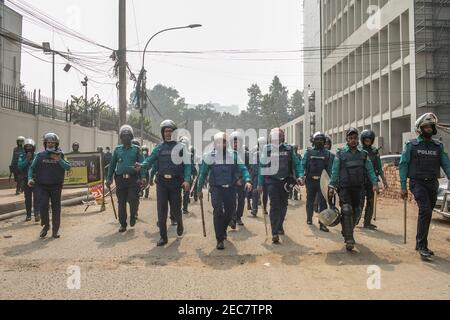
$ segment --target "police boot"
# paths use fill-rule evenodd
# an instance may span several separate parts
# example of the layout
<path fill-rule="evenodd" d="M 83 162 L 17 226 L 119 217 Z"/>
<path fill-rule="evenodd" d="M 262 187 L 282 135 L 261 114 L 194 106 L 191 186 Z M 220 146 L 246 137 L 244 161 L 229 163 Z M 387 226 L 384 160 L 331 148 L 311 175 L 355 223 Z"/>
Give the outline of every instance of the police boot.
<path fill-rule="evenodd" d="M 251 211 L 252 209 L 252 208 L 250 200 L 247 200 L 247 211 Z"/>
<path fill-rule="evenodd" d="M 364 223 L 364 228 L 366 229 L 373 230 L 377 230 L 377 226 L 371 223 Z"/>
<path fill-rule="evenodd" d="M 284 237 L 285 233 L 283 226 L 281 227 L 280 228 L 280 229 L 278 233 L 278 235 L 283 235 Z"/>
<path fill-rule="evenodd" d="M 217 250 L 223 250 L 225 249 L 224 242 L 222 241 L 220 241 L 217 243 L 217 247 L 216 245 Z"/>
<path fill-rule="evenodd" d="M 243 223 L 241 218 L 237 218 L 236 223 L 238 224 L 236 225 L 243 226 L 244 226 L 244 223 Z"/>
<path fill-rule="evenodd" d="M 173 226 L 177 226 L 177 222 L 176 219 L 171 217 L 170 220 L 171 218 L 171 225 Z"/>
<path fill-rule="evenodd" d="M 123 233 L 126 232 L 127 228 L 126 226 L 121 226 L 119 229 L 119 233 Z"/>
<path fill-rule="evenodd" d="M 53 232 L 52 230 L 52 238 L 57 239 L 61 238 L 60 237 L 60 236 L 58 232 L 59 231 L 54 230 Z"/>
<path fill-rule="evenodd" d="M 279 235 L 274 235 L 272 238 L 273 245 L 274 244 L 279 244 L 280 240 L 280 239 Z"/>
<path fill-rule="evenodd" d="M 26 216 L 25 222 L 30 222 L 31 220 L 31 216 Z"/>
<path fill-rule="evenodd" d="M 40 222 L 41 220 L 40 216 L 41 215 L 37 214 L 35 216 L 35 222 Z"/>
<path fill-rule="evenodd" d="M 353 251 L 355 245 L 355 241 L 353 240 L 347 240 L 345 241 L 346 245 L 346 250 L 350 252 Z"/>
<path fill-rule="evenodd" d="M 189 215 L 189 211 L 187 209 L 183 209 L 183 214 L 187 215 L 188 213 Z"/>
<path fill-rule="evenodd" d="M 157 246 L 160 247 L 165 246 L 168 242 L 168 240 L 163 238 L 162 238 L 157 242 Z"/>
<path fill-rule="evenodd" d="M 44 238 L 46 237 L 49 230 L 49 227 L 48 226 L 44 226 L 42 230 L 41 229 L 40 238 Z"/>
<path fill-rule="evenodd" d="M 434 256 L 435 255 L 433 251 L 428 248 L 424 248 L 423 251 L 427 251 L 431 256 Z M 417 245 L 415 250 L 417 251 L 420 251 L 419 245 L 418 247 Z"/>
<path fill-rule="evenodd" d="M 136 224 L 137 217 L 134 215 L 133 214 L 130 218 L 130 227 L 134 227 Z"/>
<path fill-rule="evenodd" d="M 183 221 L 181 218 L 177 225 L 177 234 L 180 238 L 183 235 L 184 231 Z"/>
<path fill-rule="evenodd" d="M 251 215 L 254 217 L 256 217 L 258 212 L 259 211 L 254 209 L 252 210 L 251 211 Z"/>
<path fill-rule="evenodd" d="M 232 230 L 236 230 L 236 221 L 233 217 L 230 222 L 229 225 Z"/>

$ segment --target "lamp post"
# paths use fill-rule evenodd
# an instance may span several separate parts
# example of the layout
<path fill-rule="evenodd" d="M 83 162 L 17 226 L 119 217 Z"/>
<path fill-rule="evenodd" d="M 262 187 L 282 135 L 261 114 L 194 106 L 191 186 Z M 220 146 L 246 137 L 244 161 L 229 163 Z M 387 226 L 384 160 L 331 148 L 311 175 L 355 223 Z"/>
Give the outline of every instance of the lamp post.
<path fill-rule="evenodd" d="M 145 56 L 149 45 L 152 40 L 157 36 L 162 33 L 175 30 L 184 29 L 190 29 L 197 28 L 203 26 L 200 24 L 190 24 L 192 25 L 164 29 L 154 34 L 147 42 L 144 48 L 142 59 L 142 66 L 137 82 L 136 88 L 136 92 L 138 96 L 138 105 L 140 113 L 140 117 L 141 145 L 143 145 L 144 141 L 144 110 L 147 107 L 146 84 Z"/>

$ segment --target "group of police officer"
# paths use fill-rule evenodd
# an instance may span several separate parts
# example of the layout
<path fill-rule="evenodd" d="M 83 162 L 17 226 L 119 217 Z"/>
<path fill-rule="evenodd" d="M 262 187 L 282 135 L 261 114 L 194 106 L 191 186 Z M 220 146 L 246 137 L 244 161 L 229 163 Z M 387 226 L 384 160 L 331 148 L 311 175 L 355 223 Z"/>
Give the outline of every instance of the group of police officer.
<path fill-rule="evenodd" d="M 203 189 L 208 185 L 213 211 L 214 227 L 218 250 L 224 250 L 228 227 L 236 229 L 237 225 L 244 226 L 242 219 L 246 198 L 252 215 L 257 217 L 259 205 L 263 205 L 263 214 L 269 214 L 273 244 L 279 244 L 284 233 L 284 223 L 288 207 L 289 194 L 300 186 L 306 186 L 307 225 L 312 225 L 315 208 L 319 213 L 320 231 L 329 232 L 328 228 L 341 224 L 346 249 L 351 252 L 355 247 L 354 230 L 361 220 L 365 203 L 364 228 L 372 230 L 378 229 L 372 223 L 375 194 L 379 192 L 379 180 L 387 187 L 378 149 L 374 147 L 375 133 L 366 129 L 360 135 L 358 129 L 350 128 L 346 131 L 346 145 L 335 154 L 331 153 L 332 143 L 330 137 L 320 132 L 313 134 L 312 145 L 301 158 L 294 146 L 286 144 L 284 131 L 278 127 L 270 131 L 270 143 L 264 138 L 260 138 L 256 147 L 250 151 L 245 145 L 242 133 L 235 132 L 229 136 L 222 131 L 214 136 L 214 148 L 199 162 L 188 138 L 175 139 L 176 125 L 171 119 L 161 123 L 162 142 L 151 151 L 134 140 L 133 128 L 127 125 L 119 129 L 120 143 L 110 156 L 106 184 L 109 189 L 115 180 L 121 234 L 126 232 L 128 227 L 127 204 L 130 208 L 129 226 L 134 228 L 138 217 L 140 195 L 148 196 L 148 185 L 156 183 L 158 225 L 161 237 L 156 246 L 165 246 L 168 242 L 167 222 L 170 206 L 170 218 L 177 227 L 177 235 L 181 237 L 184 233 L 183 214 L 187 214 L 191 195 L 203 202 Z M 419 207 L 416 248 L 424 260 L 435 254 L 428 248 L 428 233 L 433 209 L 436 203 L 440 168 L 450 177 L 450 161 L 442 143 L 432 138 L 437 132 L 437 117 L 430 113 L 419 118 L 416 123 L 417 138 L 407 143 L 400 162 L 401 195 L 405 200 L 408 196 L 406 180 L 410 179 L 410 189 Z M 61 206 L 61 194 L 65 171 L 70 170 L 70 163 L 65 160 L 56 134 L 51 133 L 44 135 L 44 151 L 37 153 L 34 141 L 30 139 L 18 139 L 17 164 L 17 170 L 22 173 L 27 212 L 27 221 L 31 220 L 32 196 L 35 200 L 34 211 L 36 221 L 40 220 L 43 227 L 40 235 L 43 239 L 50 229 L 49 200 L 52 205 L 52 237 L 59 238 Z M 330 176 L 327 191 L 320 187 L 325 175 Z M 75 143 L 72 150 L 76 153 L 80 146 Z M 270 211 L 266 208 L 270 199 Z M 336 205 L 337 197 L 340 209 Z"/>
<path fill-rule="evenodd" d="M 252 216 L 257 216 L 259 205 L 263 205 L 263 214 L 269 214 L 272 233 L 272 243 L 279 244 L 284 233 L 284 223 L 288 207 L 289 195 L 296 185 L 306 187 L 306 198 L 307 224 L 312 226 L 315 206 L 319 214 L 320 231 L 329 232 L 328 228 L 341 223 L 346 249 L 351 252 L 355 247 L 354 230 L 361 219 L 365 207 L 363 227 L 372 230 L 378 229 L 372 222 L 373 217 L 375 193 L 379 193 L 379 182 L 388 187 L 381 163 L 379 150 L 374 147 L 375 133 L 366 129 L 360 135 L 358 129 L 350 128 L 346 131 L 346 145 L 335 154 L 331 153 L 332 143 L 330 137 L 320 132 L 313 134 L 312 145 L 301 158 L 294 147 L 286 143 L 284 131 L 276 127 L 270 134 L 270 143 L 264 138 L 260 138 L 256 147 L 250 150 L 244 146 L 244 139 L 241 133 L 235 132 L 228 136 L 223 131 L 214 136 L 214 149 L 202 157 L 197 176 L 196 161 L 187 138 L 176 140 L 173 135 L 178 128 L 172 120 L 166 120 L 161 125 L 162 143 L 144 157 L 132 143 L 133 133 L 130 126 L 122 127 L 120 133 L 121 143 L 113 153 L 107 184 L 111 186 L 114 175 L 117 186 L 117 195 L 119 200 L 120 232 L 125 232 L 127 227 L 126 201 L 130 203 L 130 225 L 135 226 L 139 199 L 137 191 L 147 184 L 149 177 L 148 171 L 152 169 L 151 182 L 156 175 L 157 193 L 158 223 L 161 238 L 156 245 L 163 246 L 168 243 L 167 226 L 169 206 L 172 224 L 177 226 L 177 236 L 182 236 L 184 231 L 182 212 L 188 213 L 187 206 L 191 192 L 191 186 L 195 181 L 194 194 L 202 201 L 204 186 L 208 186 L 213 208 L 214 226 L 218 250 L 224 250 L 228 227 L 236 229 L 237 225 L 244 226 L 242 219 L 246 198 L 251 200 L 250 208 Z M 410 178 L 410 188 L 419 206 L 417 248 L 422 258 L 429 258 L 433 253 L 428 247 L 427 240 L 432 211 L 437 199 L 437 183 L 441 166 L 450 177 L 450 162 L 442 144 L 432 138 L 436 133 L 437 117 L 432 114 L 425 114 L 416 123 L 418 138 L 407 143 L 400 165 L 400 173 L 402 181 L 402 197 L 407 197 L 406 180 Z M 321 191 L 321 181 L 324 171 L 330 176 L 328 192 Z M 265 209 L 270 198 L 270 210 Z M 336 198 L 341 209 L 337 209 Z"/>

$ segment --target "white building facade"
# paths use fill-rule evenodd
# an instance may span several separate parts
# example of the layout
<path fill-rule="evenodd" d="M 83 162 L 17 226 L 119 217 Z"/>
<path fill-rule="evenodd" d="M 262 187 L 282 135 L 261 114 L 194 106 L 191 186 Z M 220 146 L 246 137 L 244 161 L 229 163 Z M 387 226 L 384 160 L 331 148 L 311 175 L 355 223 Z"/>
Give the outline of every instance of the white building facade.
<path fill-rule="evenodd" d="M 13 41 L 4 36 L 0 36 L 0 84 L 7 85 L 19 88 L 20 84 L 21 64 L 21 45 L 18 41 Z M 12 35 L 15 39 L 17 36 L 22 37 L 22 17 L 21 15 L 5 5 L 3 1 L 0 1 L 0 20 L 1 34 Z"/>
<path fill-rule="evenodd" d="M 404 141 L 413 136 L 414 124 L 418 116 L 426 112 L 435 112 L 442 122 L 450 123 L 450 86 L 449 39 L 446 35 L 450 29 L 450 5 L 449 1 L 427 0 L 323 0 L 321 5 L 322 11 L 322 101 L 323 110 L 321 114 L 323 130 L 332 137 L 334 143 L 339 145 L 345 143 L 345 130 L 351 126 L 360 130 L 371 128 L 379 137 L 377 144 L 381 147 L 384 154 L 401 152 Z"/>

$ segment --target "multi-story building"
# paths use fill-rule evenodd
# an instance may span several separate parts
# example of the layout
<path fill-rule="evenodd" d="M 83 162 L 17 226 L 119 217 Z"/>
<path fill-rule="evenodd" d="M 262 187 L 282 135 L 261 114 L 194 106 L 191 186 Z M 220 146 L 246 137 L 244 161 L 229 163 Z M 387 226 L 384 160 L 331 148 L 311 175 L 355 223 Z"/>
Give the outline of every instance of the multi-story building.
<path fill-rule="evenodd" d="M 415 121 L 421 115 L 427 112 L 435 112 L 443 123 L 450 123 L 450 36 L 450 1 L 432 0 L 322 0 L 320 5 L 322 14 L 321 18 L 322 102 L 323 109 L 320 115 L 323 130 L 331 136 L 335 144 L 341 144 L 345 142 L 344 132 L 350 125 L 359 129 L 372 128 L 380 138 L 378 142 L 384 154 L 401 152 L 404 141 L 413 135 Z M 304 25 L 307 34 L 308 25 Z"/>
<path fill-rule="evenodd" d="M 22 35 L 22 17 L 21 15 L 5 5 L 3 0 L 0 0 L 0 80 L 0 84 L 7 85 L 19 88 L 20 84 L 21 64 L 21 46 L 20 41 L 15 41 L 10 39 L 19 39 Z"/>
<path fill-rule="evenodd" d="M 320 0 L 303 0 L 303 23 L 304 27 L 303 38 L 303 53 L 304 87 L 305 111 L 303 115 L 284 125 L 282 127 L 286 132 L 287 142 L 291 144 L 299 146 L 299 150 L 302 152 L 311 145 L 310 140 L 312 134 L 321 129 L 321 106 L 322 102 L 321 81 L 321 70 L 320 47 L 321 43 L 320 10 Z"/>

